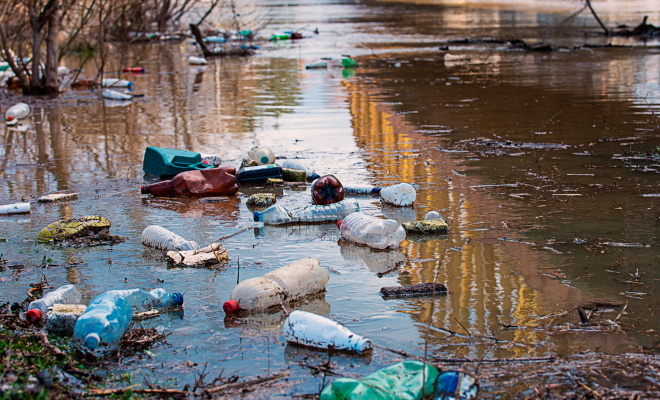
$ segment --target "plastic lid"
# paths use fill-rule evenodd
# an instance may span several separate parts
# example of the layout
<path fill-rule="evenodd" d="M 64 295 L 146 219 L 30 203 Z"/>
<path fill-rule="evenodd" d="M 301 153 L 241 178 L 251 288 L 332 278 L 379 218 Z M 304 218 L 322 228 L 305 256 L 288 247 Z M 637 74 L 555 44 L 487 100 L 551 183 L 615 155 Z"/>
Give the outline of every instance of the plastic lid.
<path fill-rule="evenodd" d="M 310 178 L 313 180 L 319 179 L 320 177 L 321 176 L 317 174 L 313 174 Z"/>
<path fill-rule="evenodd" d="M 235 300 L 229 300 L 223 304 L 223 309 L 226 314 L 231 314 L 237 311 L 240 307 L 237 301 Z"/>
<path fill-rule="evenodd" d="M 206 165 L 210 164 L 209 163 L 207 160 L 203 160 L 202 163 Z"/>
<path fill-rule="evenodd" d="M 253 218 L 255 222 L 259 222 L 260 220 L 260 213 L 259 211 L 255 211 L 253 215 Z"/>
<path fill-rule="evenodd" d="M 99 346 L 100 342 L 100 336 L 96 333 L 90 333 L 85 337 L 84 341 L 85 347 L 86 347 L 91 350 L 95 350 Z"/>
<path fill-rule="evenodd" d="M 262 156 L 260 160 L 261 160 L 262 164 L 268 164 L 269 160 L 269 157 L 265 156 Z"/>
<path fill-rule="evenodd" d="M 31 323 L 35 323 L 41 320 L 42 316 L 42 313 L 37 309 L 32 309 L 26 312 L 25 316 L 26 320 Z"/>
<path fill-rule="evenodd" d="M 128 87 L 131 88 L 132 88 L 133 84 L 132 82 L 128 82 Z"/>
<path fill-rule="evenodd" d="M 337 223 L 338 230 L 339 229 L 341 229 L 341 225 L 343 221 L 344 220 L 339 220 Z"/>
<path fill-rule="evenodd" d="M 15 118 L 11 115 L 10 115 L 6 117 L 7 121 L 11 121 Z"/>
<path fill-rule="evenodd" d="M 178 306 L 182 305 L 183 303 L 183 294 L 179 293 L 173 293 L 172 295 L 173 305 Z"/>

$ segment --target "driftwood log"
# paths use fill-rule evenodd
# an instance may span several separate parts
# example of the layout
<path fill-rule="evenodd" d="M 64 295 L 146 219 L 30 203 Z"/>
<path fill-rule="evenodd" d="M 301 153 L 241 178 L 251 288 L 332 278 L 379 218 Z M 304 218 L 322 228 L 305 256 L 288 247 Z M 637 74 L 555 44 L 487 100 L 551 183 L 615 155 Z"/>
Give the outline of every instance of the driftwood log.
<path fill-rule="evenodd" d="M 447 288 L 444 284 L 436 283 L 421 283 L 419 284 L 405 286 L 383 287 L 381 289 L 381 294 L 386 297 L 412 297 L 432 295 L 435 287 L 435 294 L 441 294 L 449 292 Z"/>

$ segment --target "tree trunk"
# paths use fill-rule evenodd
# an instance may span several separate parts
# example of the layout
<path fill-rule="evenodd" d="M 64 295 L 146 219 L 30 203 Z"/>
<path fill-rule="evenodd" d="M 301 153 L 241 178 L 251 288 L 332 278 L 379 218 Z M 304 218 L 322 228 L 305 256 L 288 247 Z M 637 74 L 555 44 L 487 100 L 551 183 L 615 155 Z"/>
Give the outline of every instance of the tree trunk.
<path fill-rule="evenodd" d="M 29 88 L 24 87 L 24 93 L 26 89 L 30 92 L 37 92 L 40 87 L 42 87 L 41 83 L 42 83 L 40 74 L 41 62 L 41 31 L 42 25 L 37 16 L 35 8 L 35 1 L 30 1 L 29 13 L 30 17 L 30 24 L 32 31 L 32 59 L 31 61 L 32 65 L 31 78 Z"/>
<path fill-rule="evenodd" d="M 163 5 L 159 16 L 158 23 L 158 28 L 159 32 L 163 33 L 166 31 L 167 27 L 167 23 L 169 20 L 170 16 L 170 12 L 171 0 L 163 0 Z"/>
<path fill-rule="evenodd" d="M 58 40 L 59 20 L 57 14 L 57 9 L 55 8 L 50 13 L 48 19 L 48 34 L 46 39 L 47 45 L 47 56 L 45 76 L 45 88 L 48 93 L 59 93 L 58 78 Z"/>

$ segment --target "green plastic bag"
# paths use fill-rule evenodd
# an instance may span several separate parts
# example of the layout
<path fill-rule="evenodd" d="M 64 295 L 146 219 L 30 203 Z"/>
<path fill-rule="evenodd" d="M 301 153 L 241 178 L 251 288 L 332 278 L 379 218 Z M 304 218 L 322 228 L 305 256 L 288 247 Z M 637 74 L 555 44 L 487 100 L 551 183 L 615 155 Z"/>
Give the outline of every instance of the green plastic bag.
<path fill-rule="evenodd" d="M 349 378 L 339 378 L 325 388 L 321 393 L 320 400 L 365 400 L 369 399 L 388 400 L 417 400 L 422 399 L 422 379 L 424 379 L 424 392 L 427 396 L 433 394 L 435 381 L 438 375 L 437 369 L 430 365 L 415 361 L 406 361 L 387 367 L 369 375 L 361 380 Z"/>

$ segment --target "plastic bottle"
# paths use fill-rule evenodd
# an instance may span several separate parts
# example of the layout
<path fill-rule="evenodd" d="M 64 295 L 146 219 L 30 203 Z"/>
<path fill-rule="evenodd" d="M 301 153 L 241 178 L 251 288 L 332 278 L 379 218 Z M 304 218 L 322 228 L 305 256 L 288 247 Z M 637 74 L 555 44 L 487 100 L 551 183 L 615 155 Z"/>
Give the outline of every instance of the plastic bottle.
<path fill-rule="evenodd" d="M 325 175 L 314 181 L 311 188 L 313 203 L 320 205 L 327 205 L 339 202 L 344 200 L 345 194 L 342 183 L 333 175 Z"/>
<path fill-rule="evenodd" d="M 319 260 L 311 258 L 306 258 L 294 262 L 264 275 L 243 281 L 234 288 L 228 301 L 224 303 L 223 308 L 226 314 L 231 314 L 239 310 L 257 311 L 266 309 L 273 306 L 278 306 L 283 302 L 293 301 L 325 290 L 325 286 L 329 279 L 329 272 L 325 269 L 321 268 Z"/>
<path fill-rule="evenodd" d="M 326 206 L 316 205 L 288 211 L 283 207 L 278 204 L 271 206 L 262 212 L 254 211 L 254 222 L 263 222 L 270 225 L 276 225 L 297 222 L 307 223 L 340 220 L 351 214 L 359 211 L 359 203 L 354 199 L 349 199 Z"/>
<path fill-rule="evenodd" d="M 199 250 L 200 247 L 198 243 L 194 241 L 189 241 L 174 233 L 158 225 L 151 225 L 144 229 L 141 236 L 141 242 L 145 245 L 159 249 L 169 251 Z"/>
<path fill-rule="evenodd" d="M 391 248 L 398 248 L 400 243 L 405 239 L 406 233 L 403 227 L 395 220 L 378 218 L 362 213 L 358 212 L 350 215 L 337 223 L 340 230 L 342 237 L 359 244 L 363 244 L 371 247 L 380 249 Z"/>
<path fill-rule="evenodd" d="M 356 68 L 358 65 L 357 61 L 356 61 L 349 57 L 344 57 L 342 60 L 342 64 L 344 68 Z"/>
<path fill-rule="evenodd" d="M 43 298 L 31 302 L 25 315 L 26 320 L 31 323 L 37 322 L 43 319 L 49 310 L 47 309 L 55 304 L 79 304 L 82 299 L 82 297 L 74 285 L 65 285 L 55 290 L 47 293 Z"/>
<path fill-rule="evenodd" d="M 242 183 L 261 183 L 265 182 L 270 178 L 283 179 L 283 170 L 278 164 L 269 164 L 267 165 L 263 165 L 241 168 L 238 172 L 238 180 Z"/>
<path fill-rule="evenodd" d="M 126 68 L 122 69 L 122 73 L 143 73 L 145 72 L 145 68 L 139 67 L 134 67 L 130 68 Z"/>
<path fill-rule="evenodd" d="M 14 203 L 16 204 L 0 205 L 0 215 L 7 215 L 16 214 L 31 213 L 31 208 L 30 203 Z"/>
<path fill-rule="evenodd" d="M 222 163 L 222 159 L 220 155 L 218 154 L 201 154 L 202 162 L 204 162 L 207 164 L 217 167 L 221 165 Z"/>
<path fill-rule="evenodd" d="M 183 303 L 183 295 L 179 293 L 169 293 L 160 287 L 149 292 L 141 289 L 121 290 L 110 290 L 94 298 L 85 311 L 78 319 L 74 328 L 73 343 L 81 351 L 98 357 L 117 348 L 121 338 L 132 319 L 133 311 L 132 307 L 169 307 L 178 306 Z"/>
<path fill-rule="evenodd" d="M 399 265 L 404 265 L 407 259 L 401 249 L 389 249 L 385 251 L 363 246 L 347 241 L 342 241 L 340 247 L 340 253 L 344 260 L 351 266 L 356 265 L 365 264 L 372 273 L 383 273 Z"/>
<path fill-rule="evenodd" d="M 298 170 L 305 170 L 307 179 L 314 180 L 321 177 L 303 163 L 299 161 L 291 159 L 287 159 L 279 165 L 283 168 L 293 169 Z"/>
<path fill-rule="evenodd" d="M 209 63 L 208 62 L 205 58 L 201 57 L 191 56 L 188 59 L 188 61 L 190 65 L 206 65 Z"/>
<path fill-rule="evenodd" d="M 437 211 L 430 211 L 424 216 L 423 220 L 430 220 L 434 219 L 443 218 L 441 214 Z"/>
<path fill-rule="evenodd" d="M 256 147 L 251 149 L 248 153 L 250 159 L 254 160 L 260 165 L 274 164 L 275 158 L 271 150 L 267 148 L 263 147 L 264 148 L 258 148 Z"/>
<path fill-rule="evenodd" d="M 126 80 L 113 78 L 105 78 L 103 79 L 102 80 L 102 87 L 115 87 L 113 88 L 125 87 L 132 88 L 133 84 L 132 82 Z"/>
<path fill-rule="evenodd" d="M 123 93 L 110 89 L 104 89 L 103 92 L 103 97 L 105 98 L 117 100 L 132 100 L 132 96 L 128 94 Z"/>
<path fill-rule="evenodd" d="M 328 65 L 329 64 L 325 61 L 320 61 L 322 62 L 318 62 L 310 64 L 306 66 L 306 69 L 327 69 Z"/>
<path fill-rule="evenodd" d="M 475 400 L 477 397 L 479 388 L 474 377 L 466 373 L 455 371 L 448 371 L 438 375 L 436 382 L 436 387 L 433 399 L 436 400 Z"/>
<path fill-rule="evenodd" d="M 345 193 L 360 194 L 379 194 L 381 190 L 381 188 L 379 188 L 367 185 L 354 185 L 350 186 L 344 186 L 344 189 Z"/>
<path fill-rule="evenodd" d="M 73 333 L 76 321 L 83 314 L 86 309 L 86 305 L 74 304 L 55 304 L 50 312 L 46 321 L 45 329 L 48 333 L 61 336 L 71 335 Z"/>
<path fill-rule="evenodd" d="M 387 203 L 392 204 L 398 206 L 409 206 L 414 204 L 416 197 L 416 192 L 415 188 L 411 185 L 406 183 L 400 183 L 395 185 L 382 188 L 380 192 L 381 198 Z"/>
<path fill-rule="evenodd" d="M 316 314 L 303 311 L 292 311 L 284 323 L 283 333 L 287 341 L 307 346 L 326 349 L 330 348 L 340 350 L 346 350 L 354 352 L 363 352 L 373 349 L 370 340 L 355 334 L 345 327 L 329 319 Z"/>
<path fill-rule="evenodd" d="M 24 103 L 18 103 L 7 110 L 5 114 L 5 119 L 8 123 L 13 124 L 17 123 L 17 120 L 23 119 L 27 117 L 30 113 L 30 108 L 28 104 Z"/>
<path fill-rule="evenodd" d="M 57 70 L 58 77 L 59 76 L 63 76 L 69 74 L 71 70 L 69 69 L 65 66 L 59 66 Z"/>

